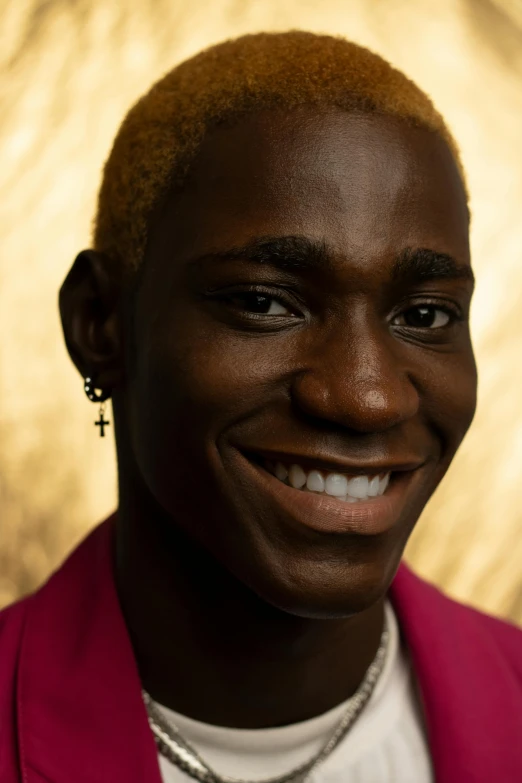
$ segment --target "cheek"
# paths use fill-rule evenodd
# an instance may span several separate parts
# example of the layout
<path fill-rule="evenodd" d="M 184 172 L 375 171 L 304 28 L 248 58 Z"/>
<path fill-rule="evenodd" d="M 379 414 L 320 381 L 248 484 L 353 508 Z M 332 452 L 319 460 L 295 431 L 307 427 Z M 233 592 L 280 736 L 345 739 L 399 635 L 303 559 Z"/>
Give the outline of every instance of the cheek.
<path fill-rule="evenodd" d="M 422 381 L 424 389 L 424 413 L 439 430 L 442 434 L 450 455 L 452 457 L 470 426 L 474 417 L 477 401 L 477 371 L 473 354 L 470 348 L 469 352 L 452 355 L 441 355 L 439 362 L 435 362 L 426 368 Z"/>
<path fill-rule="evenodd" d="M 240 421 L 255 414 L 270 396 L 270 390 L 280 378 L 281 368 L 272 346 L 261 351 L 261 341 L 244 335 L 223 335 L 217 327 L 208 332 L 195 329 L 190 334 L 178 335 L 176 340 L 162 337 L 161 341 L 149 341 L 138 347 L 136 369 L 130 392 L 131 407 L 130 422 L 136 458 L 149 484 L 155 484 L 155 495 L 161 485 L 172 482 L 172 465 L 176 465 L 180 475 L 190 472 L 209 473 L 209 457 L 221 435 Z"/>
<path fill-rule="evenodd" d="M 192 339 L 186 349 L 165 350 L 153 358 L 154 367 L 151 366 L 151 388 L 159 381 L 164 387 L 172 390 L 177 400 L 182 400 L 186 409 L 197 410 L 197 416 L 207 420 L 207 425 L 211 422 L 213 430 L 233 421 L 236 416 L 253 410 L 266 399 L 270 389 L 280 383 L 284 360 L 288 363 L 288 350 L 281 358 L 273 343 L 248 335 L 229 332 L 225 334 L 217 328 L 200 339 Z"/>

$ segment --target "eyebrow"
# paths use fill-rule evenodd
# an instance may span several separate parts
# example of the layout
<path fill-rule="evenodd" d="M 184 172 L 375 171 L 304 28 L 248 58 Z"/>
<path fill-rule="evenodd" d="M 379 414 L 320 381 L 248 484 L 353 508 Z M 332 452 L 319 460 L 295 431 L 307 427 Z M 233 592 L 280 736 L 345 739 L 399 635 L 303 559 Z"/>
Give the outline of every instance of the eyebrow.
<path fill-rule="evenodd" d="M 333 255 L 324 241 L 316 241 L 304 236 L 278 236 L 257 238 L 240 247 L 233 247 L 223 251 L 212 252 L 190 260 L 189 264 L 199 264 L 209 261 L 219 262 L 238 260 L 267 265 L 285 271 L 310 271 L 333 267 Z M 449 254 L 426 248 L 415 248 L 407 247 L 394 260 L 391 271 L 392 281 L 412 284 L 436 279 L 459 280 L 474 282 L 473 271 L 469 265 L 459 262 Z"/>

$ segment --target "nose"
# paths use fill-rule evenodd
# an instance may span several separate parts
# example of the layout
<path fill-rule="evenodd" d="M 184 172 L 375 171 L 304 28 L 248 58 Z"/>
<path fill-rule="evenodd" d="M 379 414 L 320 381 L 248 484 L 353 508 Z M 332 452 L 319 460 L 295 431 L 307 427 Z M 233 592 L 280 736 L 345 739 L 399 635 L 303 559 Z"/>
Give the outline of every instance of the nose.
<path fill-rule="evenodd" d="M 292 397 L 296 405 L 307 414 L 362 433 L 372 433 L 383 432 L 415 416 L 419 409 L 419 394 L 406 361 L 404 347 L 397 344 L 397 339 L 382 328 L 372 332 L 368 329 L 347 332 L 341 328 L 329 331 L 325 338 L 317 342 L 305 359 L 306 368 L 301 370 L 294 378 L 292 389 Z"/>

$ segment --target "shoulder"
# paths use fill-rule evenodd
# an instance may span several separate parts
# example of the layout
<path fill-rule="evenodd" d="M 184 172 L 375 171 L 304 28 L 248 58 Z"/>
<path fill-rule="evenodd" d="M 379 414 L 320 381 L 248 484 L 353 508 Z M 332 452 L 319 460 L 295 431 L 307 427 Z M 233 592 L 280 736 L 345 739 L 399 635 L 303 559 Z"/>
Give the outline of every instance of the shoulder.
<path fill-rule="evenodd" d="M 408 650 L 418 686 L 429 735 L 432 757 L 440 780 L 509 781 L 522 780 L 522 748 L 520 744 L 522 733 L 522 630 L 509 621 L 498 618 L 447 595 L 443 590 L 418 576 L 402 562 L 390 587 L 390 596 L 398 617 L 403 639 Z"/>
<path fill-rule="evenodd" d="M 26 598 L 0 611 L 0 727 L 0 780 L 19 780 L 14 771 L 16 767 L 16 728 L 17 676 L 19 669 L 22 642 L 30 598 Z"/>
<path fill-rule="evenodd" d="M 419 639 L 423 634 L 429 639 L 444 638 L 443 644 L 466 659 L 488 658 L 491 663 L 507 670 L 522 684 L 522 629 L 512 622 L 492 615 L 447 595 L 442 589 L 416 574 L 402 561 L 395 578 L 390 592 L 399 614 L 410 635 Z"/>
<path fill-rule="evenodd" d="M 509 620 L 494 616 L 450 597 L 439 591 L 444 601 L 451 605 L 455 621 L 471 629 L 475 629 L 477 635 L 487 639 L 491 646 L 496 649 L 507 665 L 515 674 L 522 684 L 522 629 Z"/>
<path fill-rule="evenodd" d="M 3 650 L 8 646 L 12 645 L 22 634 L 25 619 L 32 596 L 28 596 L 0 610 L 0 640 Z"/>
<path fill-rule="evenodd" d="M 16 667 L 17 658 L 21 646 L 27 613 L 33 596 L 28 596 L 7 607 L 0 611 L 0 689 L 3 689 L 4 678 L 10 676 L 12 667 Z"/>

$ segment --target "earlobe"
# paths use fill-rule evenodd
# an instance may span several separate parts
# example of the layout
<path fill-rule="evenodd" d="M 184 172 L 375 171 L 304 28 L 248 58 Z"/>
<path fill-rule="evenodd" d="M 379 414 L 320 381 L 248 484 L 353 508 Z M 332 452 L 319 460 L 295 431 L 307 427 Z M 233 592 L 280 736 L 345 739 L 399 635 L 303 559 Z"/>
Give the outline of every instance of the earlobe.
<path fill-rule="evenodd" d="M 65 342 L 71 359 L 83 377 L 89 376 L 95 379 L 98 387 L 113 388 L 121 383 L 122 376 L 121 323 L 118 310 L 121 292 L 119 284 L 110 273 L 110 266 L 103 254 L 93 250 L 84 250 L 78 254 L 60 289 L 59 298 L 59 307 Z"/>

